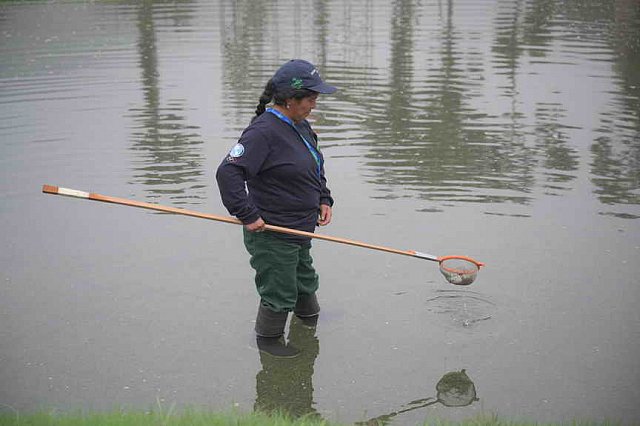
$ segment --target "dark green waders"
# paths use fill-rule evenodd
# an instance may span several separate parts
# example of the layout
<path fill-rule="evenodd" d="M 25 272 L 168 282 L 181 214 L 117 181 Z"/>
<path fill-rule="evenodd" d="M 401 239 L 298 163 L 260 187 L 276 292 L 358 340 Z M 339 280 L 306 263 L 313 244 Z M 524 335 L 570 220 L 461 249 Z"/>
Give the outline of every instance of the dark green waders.
<path fill-rule="evenodd" d="M 309 326 L 315 326 L 320 309 L 315 293 L 319 284 L 318 276 L 312 265 L 313 260 L 310 254 L 310 245 L 304 246 L 287 242 L 267 232 L 250 232 L 244 229 L 244 244 L 251 256 L 250 263 L 256 272 L 255 277 L 256 288 L 261 298 L 255 325 L 258 348 L 262 351 L 278 357 L 296 357 L 300 352 L 294 347 L 284 343 L 284 330 L 289 312 L 293 311 Z"/>

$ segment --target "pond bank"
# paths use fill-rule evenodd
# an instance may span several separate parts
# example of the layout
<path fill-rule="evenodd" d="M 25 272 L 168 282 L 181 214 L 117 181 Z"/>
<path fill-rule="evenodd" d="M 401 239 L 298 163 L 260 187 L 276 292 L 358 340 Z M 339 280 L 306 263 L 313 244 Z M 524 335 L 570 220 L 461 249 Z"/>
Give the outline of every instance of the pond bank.
<path fill-rule="evenodd" d="M 167 412 L 159 411 L 126 411 L 106 413 L 94 413 L 60 414 L 53 412 L 48 413 L 44 412 L 24 415 L 0 413 L 0 426 L 93 426 L 97 425 L 120 426 L 194 426 L 198 425 L 217 426 L 249 426 L 253 425 L 292 426 L 338 426 L 350 424 L 346 423 L 329 422 L 315 416 L 307 416 L 295 419 L 281 413 L 269 414 L 256 412 L 252 413 L 244 413 L 235 411 L 223 412 L 212 412 L 189 410 L 178 413 L 168 410 Z M 423 425 L 454 426 L 557 426 L 567 424 L 574 426 L 581 426 L 614 425 L 619 423 L 608 421 L 581 421 L 575 420 L 563 423 L 539 423 L 533 420 L 508 420 L 495 415 L 483 414 L 457 422 L 435 418 L 424 420 Z M 371 426 L 388 424 L 389 419 L 369 419 L 354 424 Z"/>

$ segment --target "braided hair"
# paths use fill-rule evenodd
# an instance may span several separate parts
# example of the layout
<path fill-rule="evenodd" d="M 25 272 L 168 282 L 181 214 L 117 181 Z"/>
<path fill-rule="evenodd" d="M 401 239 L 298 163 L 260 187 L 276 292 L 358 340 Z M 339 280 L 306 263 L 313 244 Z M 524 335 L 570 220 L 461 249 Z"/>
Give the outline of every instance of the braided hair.
<path fill-rule="evenodd" d="M 266 105 L 273 99 L 274 85 L 271 78 L 267 83 L 262 94 L 259 99 L 259 102 L 255 111 L 257 117 L 266 111 Z"/>

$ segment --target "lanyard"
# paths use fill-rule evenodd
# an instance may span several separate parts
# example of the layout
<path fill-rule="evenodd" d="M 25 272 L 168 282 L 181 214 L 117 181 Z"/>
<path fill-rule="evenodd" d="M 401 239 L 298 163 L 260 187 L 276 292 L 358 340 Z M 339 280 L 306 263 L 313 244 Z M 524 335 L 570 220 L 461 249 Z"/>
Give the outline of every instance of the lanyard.
<path fill-rule="evenodd" d="M 269 108 L 265 111 L 273 114 L 281 120 L 286 123 L 290 125 L 296 132 L 300 137 L 313 157 L 316 163 L 318 176 L 320 178 L 322 164 L 322 160 L 318 151 L 311 143 L 309 143 L 297 128 L 291 119 L 279 111 L 273 108 Z"/>

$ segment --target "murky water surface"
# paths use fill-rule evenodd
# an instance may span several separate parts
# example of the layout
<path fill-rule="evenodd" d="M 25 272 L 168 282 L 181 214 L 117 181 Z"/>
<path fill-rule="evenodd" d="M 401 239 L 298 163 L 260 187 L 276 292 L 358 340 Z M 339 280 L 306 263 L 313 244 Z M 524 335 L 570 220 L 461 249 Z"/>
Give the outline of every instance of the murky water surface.
<path fill-rule="evenodd" d="M 429 415 L 457 420 L 484 412 L 520 419 L 567 421 L 574 419 L 639 421 L 640 388 L 640 9 L 636 0 L 348 1 L 318 0 L 259 2 L 229 0 L 156 2 L 1 2 L 0 7 L 0 211 L 0 410 L 151 408 L 157 404 L 242 409 L 284 407 L 297 414 L 312 412 L 331 421 L 355 422 L 376 419 L 412 425 Z M 44 183 L 225 215 L 214 179 L 215 168 L 250 120 L 263 85 L 278 65 L 294 56 L 311 60 L 340 91 L 321 98 L 314 116 L 335 200 L 334 221 L 323 233 L 436 255 L 467 254 L 487 263 L 471 287 L 447 285 L 433 262 L 319 241 L 313 245 L 321 280 L 322 316 L 315 334 L 293 323 L 289 337 L 305 350 L 302 358 L 284 363 L 258 355 L 252 331 L 257 301 L 239 227 L 40 194 Z"/>

